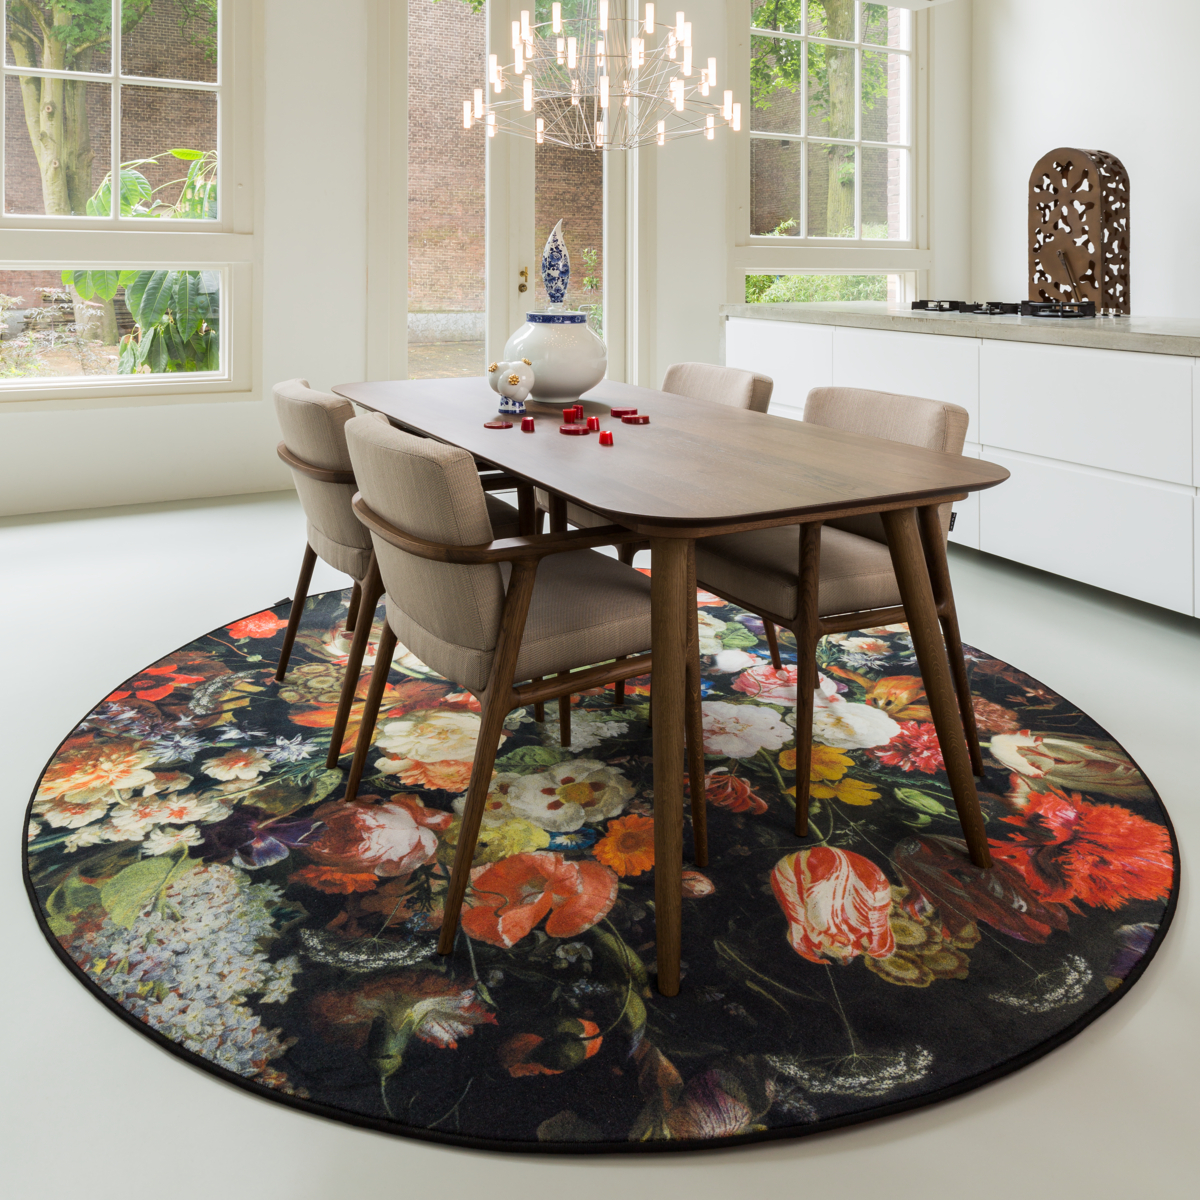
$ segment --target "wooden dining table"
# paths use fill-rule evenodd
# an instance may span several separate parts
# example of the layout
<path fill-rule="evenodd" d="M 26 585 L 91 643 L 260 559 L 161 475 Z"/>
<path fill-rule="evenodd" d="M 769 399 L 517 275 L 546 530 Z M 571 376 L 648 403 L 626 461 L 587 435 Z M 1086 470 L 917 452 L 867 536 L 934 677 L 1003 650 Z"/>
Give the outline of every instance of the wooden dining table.
<path fill-rule="evenodd" d="M 961 814 L 978 809 L 975 784 L 919 526 L 919 513 L 1004 482 L 1010 472 L 992 463 L 619 383 L 605 381 L 582 397 L 589 410 L 606 413 L 609 406 L 631 406 L 650 418 L 648 425 L 630 425 L 604 414 L 600 428 L 613 431 L 613 446 L 603 446 L 596 435 L 561 436 L 559 410 L 535 416 L 535 432 L 523 433 L 518 417 L 507 430 L 484 427 L 496 418 L 498 399 L 484 377 L 345 383 L 332 390 L 363 408 L 384 414 L 395 426 L 463 448 L 480 461 L 548 492 L 557 504 L 575 501 L 648 538 L 651 554 L 653 749 L 657 987 L 664 996 L 677 995 L 680 978 L 686 677 L 695 594 L 694 543 L 697 538 L 782 525 L 804 525 L 857 514 L 886 513 L 890 549 L 913 642 L 954 797 Z"/>

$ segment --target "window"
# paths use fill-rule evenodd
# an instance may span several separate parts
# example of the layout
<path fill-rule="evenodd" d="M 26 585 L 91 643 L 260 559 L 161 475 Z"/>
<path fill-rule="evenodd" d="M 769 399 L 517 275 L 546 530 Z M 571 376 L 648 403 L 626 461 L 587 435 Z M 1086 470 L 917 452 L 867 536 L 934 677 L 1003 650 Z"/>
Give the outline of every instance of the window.
<path fill-rule="evenodd" d="M 930 261 L 921 197 L 919 87 L 924 85 L 915 63 L 925 44 L 927 17 L 898 7 L 855 0 L 750 0 L 750 29 L 741 26 L 742 58 L 732 69 L 733 86 L 748 97 L 746 129 L 738 138 L 730 184 L 731 302 L 808 302 L 874 299 L 902 302 L 917 294 Z"/>
<path fill-rule="evenodd" d="M 4 0 L 3 135 L 0 141 L 1 226 L 5 258 L 0 261 L 0 386 L 9 398 L 27 398 L 97 387 L 222 390 L 234 382 L 227 310 L 241 272 L 229 233 L 245 226 L 246 200 L 239 182 L 236 200 L 224 157 L 229 138 L 227 42 L 222 0 Z"/>
<path fill-rule="evenodd" d="M 910 117 L 910 15 L 906 10 L 851 0 L 753 0 L 750 73 L 751 183 L 751 235 L 801 238 L 908 241 L 909 237 Z"/>

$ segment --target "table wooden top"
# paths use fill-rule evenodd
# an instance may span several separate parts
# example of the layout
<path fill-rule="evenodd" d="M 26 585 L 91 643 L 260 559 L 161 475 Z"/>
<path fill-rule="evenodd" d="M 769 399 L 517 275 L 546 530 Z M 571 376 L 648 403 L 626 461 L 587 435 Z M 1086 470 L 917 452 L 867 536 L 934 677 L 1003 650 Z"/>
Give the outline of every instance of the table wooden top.
<path fill-rule="evenodd" d="M 536 433 L 522 433 L 519 419 L 507 430 L 486 429 L 483 423 L 496 418 L 498 399 L 483 377 L 342 384 L 332 390 L 362 407 L 385 414 L 395 424 L 460 447 L 510 473 L 612 517 L 617 522 L 649 535 L 684 536 L 931 503 L 994 486 L 1008 479 L 1008 470 L 980 459 L 956 456 L 783 418 L 693 400 L 627 384 L 605 381 L 583 397 L 610 405 L 630 405 L 651 416 L 648 426 L 630 426 L 606 415 L 600 426 L 613 432 L 615 445 L 602 448 L 595 433 L 577 438 L 559 434 L 560 417 L 536 416 Z"/>

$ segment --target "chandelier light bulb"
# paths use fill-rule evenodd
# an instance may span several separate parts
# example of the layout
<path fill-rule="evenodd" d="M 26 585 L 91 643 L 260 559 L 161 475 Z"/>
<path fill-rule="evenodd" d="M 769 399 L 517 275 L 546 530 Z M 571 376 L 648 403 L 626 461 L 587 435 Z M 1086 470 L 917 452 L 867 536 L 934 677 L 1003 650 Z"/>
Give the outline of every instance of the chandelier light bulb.
<path fill-rule="evenodd" d="M 601 109 L 608 109 L 610 100 L 609 93 L 609 78 L 606 74 L 599 77 L 599 101 Z"/>
<path fill-rule="evenodd" d="M 557 65 L 564 65 L 565 61 L 565 38 L 559 37 L 556 44 Z"/>
<path fill-rule="evenodd" d="M 512 49 L 517 49 L 521 43 L 521 30 L 519 21 L 514 21 L 511 23 L 512 35 Z"/>
<path fill-rule="evenodd" d="M 676 59 L 678 41 L 673 31 L 668 34 L 668 57 L 672 60 Z"/>
<path fill-rule="evenodd" d="M 477 87 L 474 91 L 474 117 L 477 119 L 482 117 L 483 113 L 483 89 Z"/>
<path fill-rule="evenodd" d="M 607 31 L 608 21 L 609 5 L 608 0 L 598 0 L 598 21 L 600 31 Z"/>
<path fill-rule="evenodd" d="M 655 8 L 654 3 L 646 3 L 644 10 L 644 31 L 648 34 L 653 34 L 655 26 Z"/>
<path fill-rule="evenodd" d="M 539 116 L 536 120 L 536 140 L 537 144 L 544 144 L 544 119 Z"/>
<path fill-rule="evenodd" d="M 690 77 L 692 73 L 692 49 L 690 44 L 685 44 L 683 49 L 682 70 L 682 75 Z"/>
<path fill-rule="evenodd" d="M 604 139 L 604 126 L 602 121 L 597 121 L 595 125 L 595 138 L 597 146 L 598 147 L 602 146 Z"/>
<path fill-rule="evenodd" d="M 463 100 L 463 125 L 464 129 L 470 129 L 472 126 L 472 105 L 470 100 Z"/>
<path fill-rule="evenodd" d="M 569 70 L 575 70 L 577 63 L 577 41 L 575 37 L 567 37 L 567 66 Z"/>
<path fill-rule="evenodd" d="M 552 31 L 557 34 L 562 32 L 562 8 L 561 3 L 557 2 L 552 4 Z"/>
<path fill-rule="evenodd" d="M 520 14 L 520 40 L 526 43 L 531 42 L 530 21 L 530 14 L 528 10 L 522 10 Z"/>
<path fill-rule="evenodd" d="M 519 43 L 514 52 L 514 67 L 515 73 L 519 75 L 523 73 L 524 69 L 524 65 L 523 46 Z"/>
<path fill-rule="evenodd" d="M 524 111 L 529 112 L 533 110 L 533 78 L 531 74 L 526 74 L 523 86 L 523 105 Z"/>
<path fill-rule="evenodd" d="M 597 40 L 597 68 L 602 71 L 605 69 L 605 58 L 606 52 L 605 47 L 605 43 L 603 39 Z"/>
<path fill-rule="evenodd" d="M 717 63 L 715 57 L 708 57 L 708 81 L 709 85 L 715 87 L 717 83 Z"/>
<path fill-rule="evenodd" d="M 677 11 L 676 15 L 675 34 L 677 41 L 682 42 L 684 38 L 685 15 L 683 11 Z"/>
<path fill-rule="evenodd" d="M 733 94 L 731 90 L 725 90 L 723 96 L 723 100 L 722 117 L 727 121 L 732 120 L 733 110 Z"/>
<path fill-rule="evenodd" d="M 740 131 L 741 127 L 741 106 L 739 102 L 732 105 L 733 110 L 731 126 L 734 131 Z"/>
<path fill-rule="evenodd" d="M 709 84 L 708 73 L 706 69 L 701 69 L 700 74 L 699 89 L 702 95 L 706 97 L 709 95 L 710 88 Z"/>
<path fill-rule="evenodd" d="M 572 89 L 571 102 L 573 106 L 578 106 L 580 102 L 580 84 L 578 78 L 572 78 Z"/>
<path fill-rule="evenodd" d="M 680 40 L 685 47 L 692 47 L 692 22 L 684 22 L 683 35 Z"/>

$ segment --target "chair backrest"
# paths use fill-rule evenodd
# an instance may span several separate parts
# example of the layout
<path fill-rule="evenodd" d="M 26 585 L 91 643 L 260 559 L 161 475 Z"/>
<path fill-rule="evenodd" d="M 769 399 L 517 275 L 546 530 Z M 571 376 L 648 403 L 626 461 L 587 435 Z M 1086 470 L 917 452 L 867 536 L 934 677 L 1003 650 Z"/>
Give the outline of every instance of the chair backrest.
<path fill-rule="evenodd" d="M 276 384 L 273 390 L 276 411 L 284 442 L 293 455 L 315 466 L 330 470 L 351 471 L 351 463 L 343 427 L 356 415 L 353 405 L 343 398 L 311 389 L 303 378 Z M 320 481 L 293 469 L 292 475 L 306 518 L 325 537 L 343 546 L 370 549 L 370 537 L 354 515 L 350 504 L 356 486 Z"/>
<path fill-rule="evenodd" d="M 845 387 L 813 388 L 807 396 L 803 421 L 858 434 L 867 435 L 955 455 L 961 455 L 969 422 L 969 412 L 955 404 L 918 397 Z M 830 525 L 886 543 L 881 517 L 876 514 L 830 520 Z M 948 536 L 951 505 L 946 503 L 940 510 L 944 534 Z"/>
<path fill-rule="evenodd" d="M 351 462 L 363 500 L 380 517 L 411 536 L 450 545 L 478 545 L 494 540 L 486 500 L 472 455 L 464 450 L 397 430 L 375 416 L 360 416 L 345 425 Z M 504 600 L 504 580 L 499 564 L 470 565 L 441 563 L 412 555 L 373 535 L 376 557 L 389 603 L 403 613 L 410 625 L 433 636 L 401 639 L 429 666 L 462 682 L 451 648 L 464 647 L 477 651 L 495 650 Z"/>
<path fill-rule="evenodd" d="M 771 378 L 748 371 L 705 363 L 680 363 L 670 366 L 665 374 L 661 390 L 693 399 L 711 402 L 762 413 L 767 411 L 773 389 L 773 382 Z"/>

